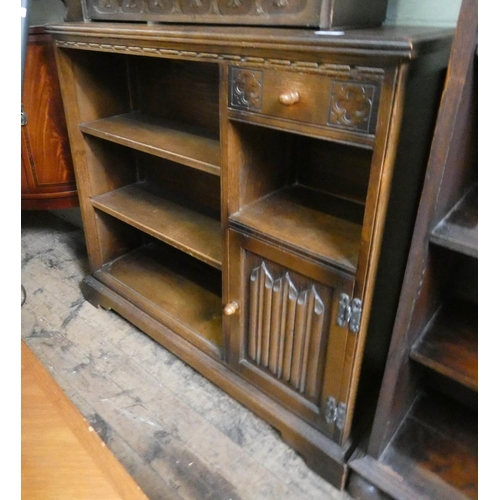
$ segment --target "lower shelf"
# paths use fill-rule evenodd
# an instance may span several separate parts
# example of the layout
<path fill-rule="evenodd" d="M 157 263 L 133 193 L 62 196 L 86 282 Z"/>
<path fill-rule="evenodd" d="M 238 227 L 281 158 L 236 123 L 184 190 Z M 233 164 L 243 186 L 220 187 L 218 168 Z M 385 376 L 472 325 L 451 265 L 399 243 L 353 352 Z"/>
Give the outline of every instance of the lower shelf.
<path fill-rule="evenodd" d="M 182 253 L 155 243 L 150 243 L 131 252 L 107 264 L 95 273 L 93 277 L 171 329 L 176 331 L 190 342 L 209 354 L 220 357 L 223 345 L 222 324 L 221 273 Z"/>
<path fill-rule="evenodd" d="M 95 306 L 111 309 L 136 326 L 195 370 L 279 431 L 283 440 L 300 453 L 310 468 L 338 489 L 344 489 L 347 475 L 347 460 L 353 450 L 354 443 L 349 441 L 343 447 L 336 443 L 258 388 L 244 379 L 226 363 L 222 352 L 221 305 L 220 291 L 214 290 L 217 271 L 206 265 L 204 270 L 214 273 L 210 277 L 198 267 L 186 255 L 176 255 L 167 248 L 159 248 L 159 244 L 150 244 L 139 248 L 105 265 L 101 269 L 84 279 L 82 289 L 85 298 Z"/>
<path fill-rule="evenodd" d="M 453 401 L 429 394 L 422 394 L 416 402 L 392 441 L 382 455 L 379 461 L 397 474 L 404 478 L 406 483 L 417 493 L 416 498 L 449 499 L 478 498 L 478 460 L 477 437 L 478 430 L 477 413 L 457 405 Z"/>

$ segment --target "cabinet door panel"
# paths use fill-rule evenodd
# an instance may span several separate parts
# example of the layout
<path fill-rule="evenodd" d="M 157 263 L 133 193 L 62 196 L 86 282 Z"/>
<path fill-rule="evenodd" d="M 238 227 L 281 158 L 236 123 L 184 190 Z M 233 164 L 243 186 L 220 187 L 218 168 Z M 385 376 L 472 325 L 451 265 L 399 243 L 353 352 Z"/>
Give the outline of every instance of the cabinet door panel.
<path fill-rule="evenodd" d="M 347 331 L 336 324 L 339 297 L 341 293 L 352 294 L 353 278 L 343 273 L 291 254 L 282 252 L 279 248 L 230 229 L 230 253 L 231 257 L 229 297 L 230 301 L 238 304 L 237 314 L 231 316 L 230 362 L 245 378 L 328 435 L 336 437 L 335 423 L 325 419 L 331 397 L 338 401 L 341 392 L 341 382 Z"/>

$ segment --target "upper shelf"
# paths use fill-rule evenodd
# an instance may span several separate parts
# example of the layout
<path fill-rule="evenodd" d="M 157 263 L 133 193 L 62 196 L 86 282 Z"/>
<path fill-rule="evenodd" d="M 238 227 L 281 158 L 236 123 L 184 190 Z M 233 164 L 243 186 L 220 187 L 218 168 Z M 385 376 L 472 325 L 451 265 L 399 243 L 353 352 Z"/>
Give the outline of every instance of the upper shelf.
<path fill-rule="evenodd" d="M 478 257 L 478 192 L 477 186 L 467 192 L 467 193 L 460 201 L 433 230 L 430 236 L 430 241 L 435 244 L 464 254 L 476 258 Z"/>
<path fill-rule="evenodd" d="M 80 130 L 87 134 L 122 145 L 216 175 L 220 176 L 221 150 L 219 141 L 204 130 L 186 124 L 170 121 L 135 111 L 129 113 L 80 124 Z"/>

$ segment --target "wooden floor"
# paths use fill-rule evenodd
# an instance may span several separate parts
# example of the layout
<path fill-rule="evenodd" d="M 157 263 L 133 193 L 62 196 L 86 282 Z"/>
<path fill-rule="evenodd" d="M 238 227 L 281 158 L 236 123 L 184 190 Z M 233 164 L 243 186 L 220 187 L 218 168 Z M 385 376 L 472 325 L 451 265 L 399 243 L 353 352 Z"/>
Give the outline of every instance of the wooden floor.
<path fill-rule="evenodd" d="M 349 500 L 350 496 L 337 490 L 307 468 L 303 460 L 281 440 L 279 433 L 141 332 L 113 312 L 95 308 L 83 299 L 78 285 L 88 269 L 82 230 L 49 212 L 22 212 L 22 284 L 26 290 L 26 300 L 22 308 L 22 338 L 104 442 L 151 500 L 185 499 L 234 500 Z"/>

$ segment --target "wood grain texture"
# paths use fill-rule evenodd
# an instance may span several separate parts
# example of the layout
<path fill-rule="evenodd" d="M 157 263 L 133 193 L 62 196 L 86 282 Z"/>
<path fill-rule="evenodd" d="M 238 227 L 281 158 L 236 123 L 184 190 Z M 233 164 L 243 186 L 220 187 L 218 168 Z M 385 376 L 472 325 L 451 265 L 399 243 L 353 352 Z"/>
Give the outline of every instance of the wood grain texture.
<path fill-rule="evenodd" d="M 145 495 L 91 426 L 84 418 L 52 378 L 24 341 L 21 340 L 21 391 L 22 397 L 21 420 L 21 477 L 23 498 L 38 499 L 63 499 L 68 498 L 85 500 L 90 498 L 116 500 L 147 500 Z"/>
<path fill-rule="evenodd" d="M 74 171 L 69 142 L 53 46 L 53 39 L 40 27 L 32 27 L 28 35 L 22 103 L 28 118 L 27 124 L 21 127 L 21 209 L 52 209 L 78 207 L 78 199 Z"/>

